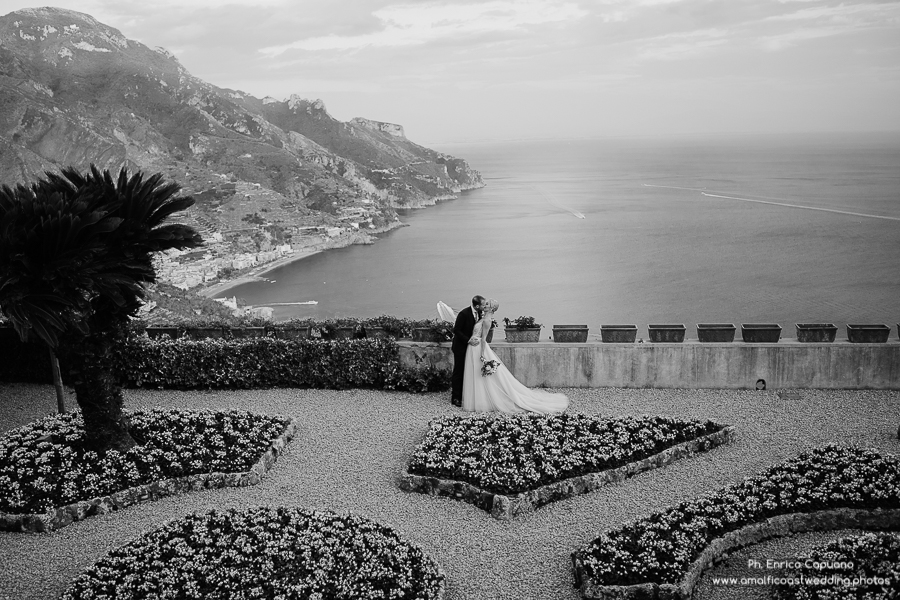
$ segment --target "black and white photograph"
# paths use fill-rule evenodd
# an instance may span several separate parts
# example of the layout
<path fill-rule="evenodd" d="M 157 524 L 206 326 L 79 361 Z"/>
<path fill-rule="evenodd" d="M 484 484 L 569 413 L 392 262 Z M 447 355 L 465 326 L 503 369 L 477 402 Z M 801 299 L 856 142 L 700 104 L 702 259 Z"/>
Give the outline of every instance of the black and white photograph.
<path fill-rule="evenodd" d="M 900 0 L 0 0 L 0 600 L 900 600 Z"/>

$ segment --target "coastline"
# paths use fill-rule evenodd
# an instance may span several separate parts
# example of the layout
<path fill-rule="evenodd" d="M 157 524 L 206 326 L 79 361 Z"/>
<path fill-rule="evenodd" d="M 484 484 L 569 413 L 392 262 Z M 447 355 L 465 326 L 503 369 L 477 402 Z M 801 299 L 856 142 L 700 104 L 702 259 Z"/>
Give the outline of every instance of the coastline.
<path fill-rule="evenodd" d="M 247 273 L 230 280 L 214 284 L 210 286 L 197 290 L 196 294 L 209 298 L 221 297 L 224 293 L 233 288 L 243 284 L 255 281 L 264 281 L 267 279 L 263 275 L 275 269 L 299 260 L 301 260 L 324 251 L 327 248 L 316 248 L 318 249 L 296 251 L 292 254 L 253 268 Z"/>
<path fill-rule="evenodd" d="M 376 242 L 372 235 L 386 232 L 409 225 L 398 220 L 392 222 L 389 226 L 371 231 L 361 231 L 334 241 L 328 240 L 319 244 L 311 245 L 308 249 L 298 250 L 291 254 L 267 263 L 252 268 L 246 273 L 229 280 L 194 290 L 198 295 L 210 298 L 222 297 L 228 290 L 243 284 L 256 281 L 266 281 L 265 274 L 286 265 L 309 257 L 329 249 L 341 248 L 356 244 L 372 244 Z"/>

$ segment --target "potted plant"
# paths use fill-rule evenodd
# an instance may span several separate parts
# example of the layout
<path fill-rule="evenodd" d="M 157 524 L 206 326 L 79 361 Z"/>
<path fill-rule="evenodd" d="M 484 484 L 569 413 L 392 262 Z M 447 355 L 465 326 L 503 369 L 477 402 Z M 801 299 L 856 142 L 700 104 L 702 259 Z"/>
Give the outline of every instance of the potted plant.
<path fill-rule="evenodd" d="M 362 321 L 362 326 L 365 337 L 370 338 L 384 338 L 391 337 L 398 338 L 402 337 L 403 331 L 402 320 L 391 316 L 383 315 L 381 316 L 367 319 Z"/>
<path fill-rule="evenodd" d="M 807 323 L 805 324 L 796 324 L 796 334 L 798 342 L 811 343 L 834 342 L 836 335 L 837 327 L 831 323 L 827 323 L 811 324 Z"/>
<path fill-rule="evenodd" d="M 269 320 L 255 316 L 254 318 L 242 319 L 238 325 L 235 325 L 230 328 L 230 334 L 232 338 L 258 338 L 265 337 L 268 333 L 267 328 L 270 324 Z"/>
<path fill-rule="evenodd" d="M 651 342 L 658 343 L 683 343 L 686 331 L 685 324 L 650 324 L 648 327 L 649 338 Z"/>
<path fill-rule="evenodd" d="M 604 343 L 634 343 L 636 338 L 637 330 L 637 325 L 601 325 L 601 341 Z"/>
<path fill-rule="evenodd" d="M 328 319 L 320 323 L 318 327 L 322 339 L 330 340 L 343 339 L 351 339 L 363 336 L 361 321 L 358 319 L 350 317 L 343 317 L 345 318 Z"/>
<path fill-rule="evenodd" d="M 697 331 L 699 342 L 733 342 L 736 329 L 735 324 L 712 323 L 714 324 L 697 324 Z"/>
<path fill-rule="evenodd" d="M 311 328 L 314 322 L 308 318 L 303 319 L 293 319 L 272 325 L 268 328 L 277 339 L 306 339 L 311 337 Z"/>
<path fill-rule="evenodd" d="M 428 320 L 415 322 L 412 328 L 412 341 L 417 342 L 444 342 L 452 340 L 453 332 L 453 325 L 442 320 L 432 319 Z"/>
<path fill-rule="evenodd" d="M 886 343 L 891 329 L 887 325 L 881 324 L 846 324 L 848 339 L 851 343 Z"/>
<path fill-rule="evenodd" d="M 363 331 L 366 338 L 384 338 L 391 337 L 390 333 L 385 330 L 383 326 L 373 325 L 363 325 Z"/>
<path fill-rule="evenodd" d="M 504 317 L 506 341 L 512 343 L 535 343 L 539 342 L 542 324 L 536 323 L 534 317 L 530 316 L 519 316 L 514 321 Z"/>
<path fill-rule="evenodd" d="M 554 342 L 559 343 L 587 343 L 589 329 L 587 325 L 553 325 L 552 328 Z"/>
<path fill-rule="evenodd" d="M 216 317 L 198 317 L 198 318 L 186 321 L 182 324 L 182 328 L 187 336 L 192 339 L 223 338 L 225 335 L 225 330 L 230 328 L 230 323 L 226 320 Z"/>
<path fill-rule="evenodd" d="M 741 324 L 742 340 L 747 343 L 777 343 L 780 337 L 782 327 L 777 324 Z"/>
<path fill-rule="evenodd" d="M 145 330 L 149 339 L 157 339 L 167 337 L 167 338 L 176 339 L 181 336 L 184 330 L 183 329 L 173 325 L 154 325 L 150 326 L 147 326 Z"/>

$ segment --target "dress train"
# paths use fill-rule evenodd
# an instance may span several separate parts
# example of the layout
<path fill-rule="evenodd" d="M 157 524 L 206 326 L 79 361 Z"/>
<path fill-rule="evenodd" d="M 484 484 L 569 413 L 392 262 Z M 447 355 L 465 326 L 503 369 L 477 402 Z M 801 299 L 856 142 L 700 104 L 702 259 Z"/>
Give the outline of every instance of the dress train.
<path fill-rule="evenodd" d="M 545 414 L 565 411 L 570 401 L 564 394 L 529 388 L 518 381 L 497 356 L 486 341 L 484 347 L 484 357 L 488 360 L 494 360 L 501 364 L 494 374 L 482 376 L 481 346 L 468 346 L 464 373 L 462 406 L 463 410 L 473 412 L 498 412 L 509 413 L 532 412 Z M 481 322 L 476 324 L 477 332 Z"/>

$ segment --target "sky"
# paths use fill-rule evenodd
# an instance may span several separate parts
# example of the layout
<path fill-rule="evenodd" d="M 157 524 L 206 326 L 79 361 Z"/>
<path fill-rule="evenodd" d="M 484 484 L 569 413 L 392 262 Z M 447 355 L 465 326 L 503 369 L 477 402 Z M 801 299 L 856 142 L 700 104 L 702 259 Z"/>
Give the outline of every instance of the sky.
<path fill-rule="evenodd" d="M 330 115 L 344 122 L 358 116 L 403 125 L 408 138 L 424 145 L 522 139 L 698 134 L 845 131 L 900 131 L 900 0 L 442 0 L 438 1 L 334 0 L 49 0 L 55 6 L 85 12 L 150 47 L 161 46 L 171 51 L 192 74 L 218 86 L 241 90 L 258 97 L 322 99 Z M 0 0 L 0 15 L 21 8 L 48 5 L 48 0 Z"/>

